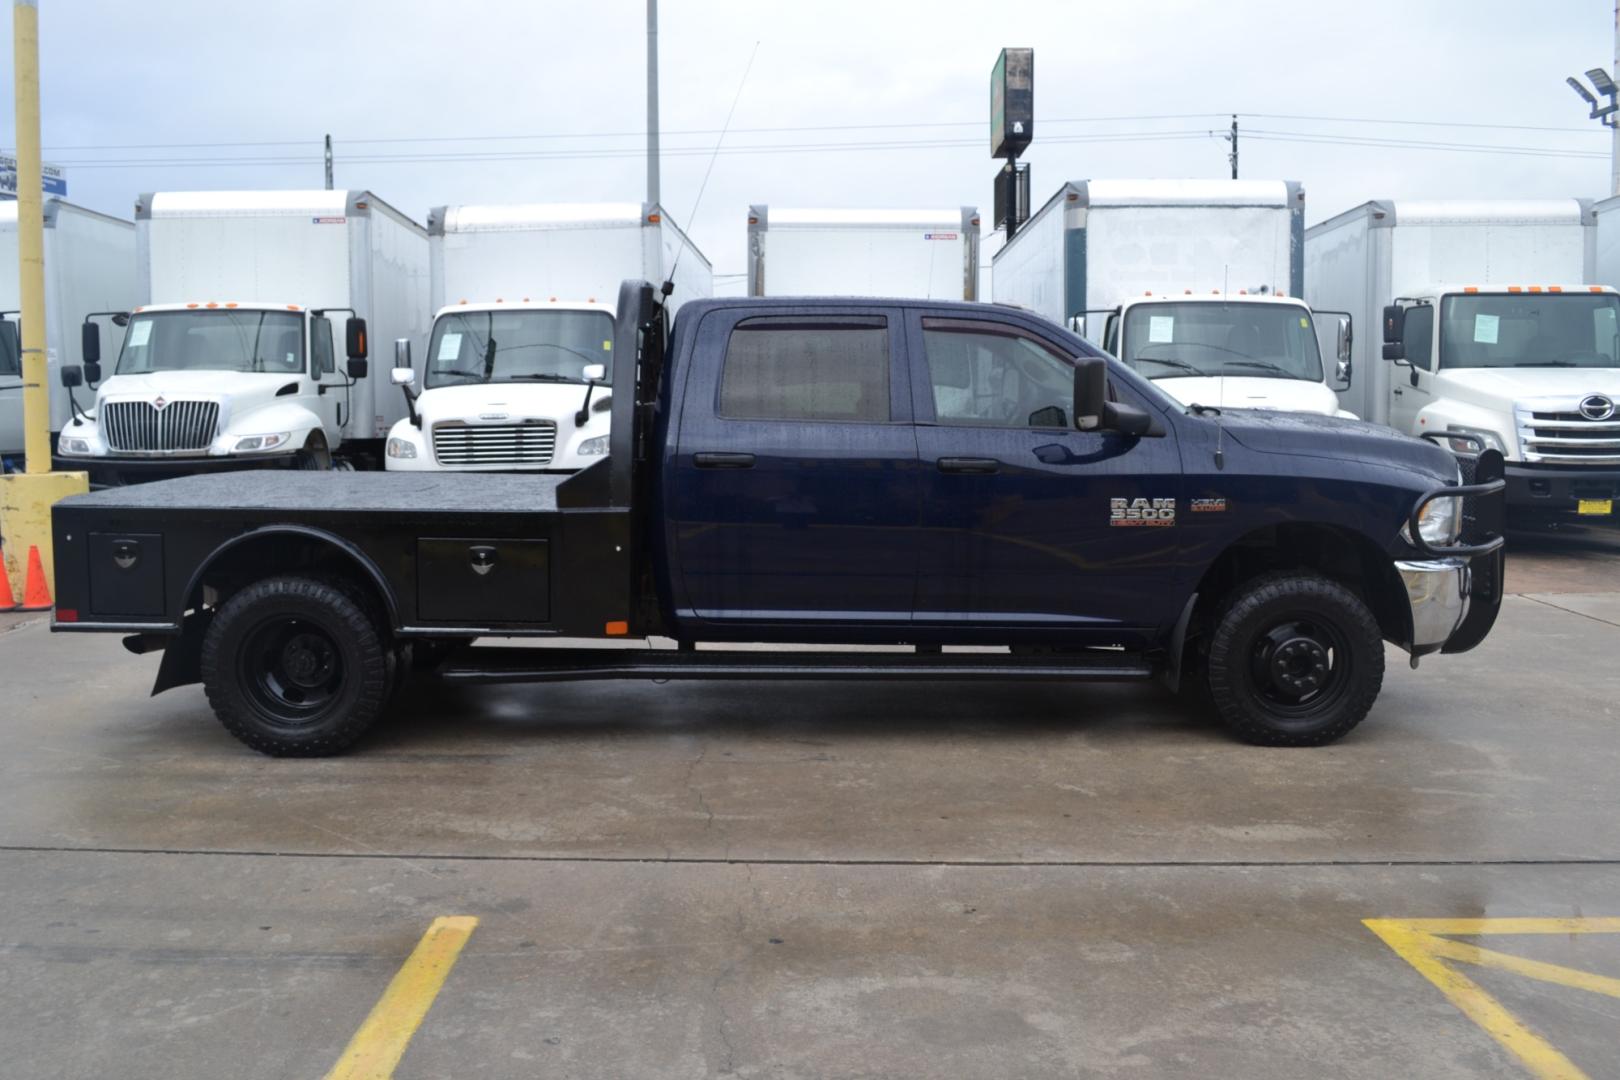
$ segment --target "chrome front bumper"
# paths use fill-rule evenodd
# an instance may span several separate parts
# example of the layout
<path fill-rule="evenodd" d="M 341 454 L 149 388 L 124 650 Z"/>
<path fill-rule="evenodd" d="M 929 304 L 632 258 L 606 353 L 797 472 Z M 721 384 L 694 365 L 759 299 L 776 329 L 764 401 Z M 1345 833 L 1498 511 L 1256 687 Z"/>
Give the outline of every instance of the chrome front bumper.
<path fill-rule="evenodd" d="M 1416 655 L 1433 651 L 1443 645 L 1461 625 L 1468 614 L 1471 585 L 1468 559 L 1453 557 L 1430 560 L 1397 561 L 1395 565 L 1406 588 L 1411 611 L 1413 632 L 1409 651 Z"/>

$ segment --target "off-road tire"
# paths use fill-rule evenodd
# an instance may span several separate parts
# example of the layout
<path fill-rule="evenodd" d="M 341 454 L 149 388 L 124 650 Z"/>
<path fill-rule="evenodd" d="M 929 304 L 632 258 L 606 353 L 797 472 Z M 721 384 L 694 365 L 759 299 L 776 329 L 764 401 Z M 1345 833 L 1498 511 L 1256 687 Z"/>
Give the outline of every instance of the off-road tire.
<path fill-rule="evenodd" d="M 350 590 L 336 583 L 287 574 L 257 582 L 231 597 L 211 621 L 201 647 L 201 676 L 208 700 L 223 726 L 245 745 L 268 755 L 313 757 L 341 753 L 361 737 L 379 718 L 396 679 L 397 661 L 377 622 Z"/>
<path fill-rule="evenodd" d="M 1263 575 L 1242 584 L 1218 611 L 1210 638 L 1204 675 L 1216 714 L 1232 733 L 1253 744 L 1269 746 L 1321 746 L 1343 737 L 1365 717 L 1380 692 L 1385 664 L 1380 626 L 1364 602 L 1347 587 L 1312 572 L 1287 571 Z M 1289 697 L 1318 679 L 1322 687 L 1292 702 Z"/>

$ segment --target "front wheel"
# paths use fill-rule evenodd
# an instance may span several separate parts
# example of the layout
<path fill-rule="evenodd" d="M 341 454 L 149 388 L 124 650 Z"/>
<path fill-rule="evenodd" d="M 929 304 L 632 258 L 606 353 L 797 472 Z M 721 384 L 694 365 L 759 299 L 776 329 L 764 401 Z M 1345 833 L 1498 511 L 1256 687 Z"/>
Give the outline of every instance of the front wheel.
<path fill-rule="evenodd" d="M 379 717 L 395 679 L 397 662 L 373 619 L 348 591 L 328 582 L 299 576 L 281 576 L 254 583 L 229 599 L 210 623 L 201 648 L 201 675 L 207 698 L 224 727 L 246 745 L 272 756 L 322 756 L 338 753 L 352 745 Z"/>
<path fill-rule="evenodd" d="M 1382 636 L 1375 618 L 1361 599 L 1348 588 L 1319 575 L 1300 571 L 1264 575 L 1242 585 L 1219 613 L 1209 643 L 1206 673 L 1211 700 L 1224 725 L 1249 743 L 1272 746 L 1315 746 L 1332 742 L 1350 731 L 1365 717 L 1381 689 L 1384 667 Z"/>

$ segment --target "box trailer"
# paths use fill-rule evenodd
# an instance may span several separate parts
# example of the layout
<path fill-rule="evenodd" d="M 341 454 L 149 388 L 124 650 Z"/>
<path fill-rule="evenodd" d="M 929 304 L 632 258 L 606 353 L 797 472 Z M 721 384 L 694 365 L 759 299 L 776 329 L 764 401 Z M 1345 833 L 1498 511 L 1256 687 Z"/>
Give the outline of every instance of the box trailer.
<path fill-rule="evenodd" d="M 386 447 L 387 468 L 404 471 L 576 471 L 607 452 L 611 396 L 612 300 L 621 280 L 632 278 L 674 283 L 666 306 L 669 314 L 689 300 L 713 295 L 713 268 L 660 205 L 648 203 L 445 206 L 430 210 L 428 221 L 434 323 L 420 377 L 402 352 L 392 376 L 412 399 L 409 415 L 393 424 Z"/>
<path fill-rule="evenodd" d="M 1620 288 L 1620 195 L 1594 203 L 1593 209 L 1593 265 L 1589 283 Z"/>
<path fill-rule="evenodd" d="M 135 224 L 52 197 L 43 206 L 46 321 L 47 377 L 50 388 L 50 430 L 54 439 L 69 419 L 70 405 L 59 379 L 62 366 L 81 363 L 79 324 L 91 312 L 128 310 L 136 301 Z M 21 375 L 17 356 L 0 357 L 0 459 L 20 467 L 23 444 Z M 17 321 L 20 304 L 16 201 L 0 201 L 0 312 L 7 321 Z"/>
<path fill-rule="evenodd" d="M 978 300 L 979 212 L 969 205 L 951 209 L 796 209 L 751 205 L 748 214 L 748 294 L 754 296 L 831 295 Z"/>
<path fill-rule="evenodd" d="M 1086 333 L 1183 403 L 1306 411 L 1330 415 L 1341 412 L 1333 389 L 1349 382 L 1350 319 L 1339 313 L 1320 321 L 1302 299 L 1304 190 L 1291 181 L 1096 180 L 1067 182 L 993 256 L 992 299 L 1027 307 L 1054 321 Z"/>
<path fill-rule="evenodd" d="M 383 370 L 372 376 L 365 361 L 367 333 L 380 341 L 423 335 L 428 325 L 428 246 L 425 228 L 366 190 L 160 192 L 141 196 L 135 205 L 139 307 L 114 321 L 127 326 L 113 368 L 96 389 L 96 419 L 70 427 L 57 448 L 70 467 L 88 467 L 95 483 L 211 469 L 275 466 L 308 468 L 381 466 L 384 436 L 406 406 Z M 353 364 L 347 372 L 337 364 L 336 325 Z M 84 381 L 96 384 L 100 366 L 86 363 Z M 90 346 L 100 324 L 91 324 L 84 341 Z"/>
<path fill-rule="evenodd" d="M 1307 298 L 1379 323 L 1382 335 L 1364 335 L 1356 357 L 1362 376 L 1345 400 L 1349 408 L 1410 434 L 1452 433 L 1457 445 L 1480 444 L 1506 457 L 1509 509 L 1610 516 L 1620 490 L 1620 297 L 1600 282 L 1596 215 L 1591 201 L 1572 198 L 1531 200 L 1374 200 L 1313 226 L 1306 233 Z"/>

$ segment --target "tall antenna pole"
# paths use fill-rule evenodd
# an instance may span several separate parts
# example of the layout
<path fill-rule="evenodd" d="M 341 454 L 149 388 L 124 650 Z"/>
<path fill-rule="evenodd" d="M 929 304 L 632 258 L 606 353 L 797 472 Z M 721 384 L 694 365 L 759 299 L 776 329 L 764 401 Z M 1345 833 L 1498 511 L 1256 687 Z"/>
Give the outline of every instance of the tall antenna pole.
<path fill-rule="evenodd" d="M 1233 113 L 1230 131 L 1228 138 L 1231 148 L 1228 156 L 1231 169 L 1231 179 L 1235 180 L 1239 179 L 1239 131 L 1238 116 Z"/>
<path fill-rule="evenodd" d="M 334 189 L 333 161 L 332 137 L 327 133 L 324 142 L 325 190 L 330 190 Z"/>
<path fill-rule="evenodd" d="M 657 0 L 647 0 L 647 202 L 655 204 L 660 202 L 660 168 L 658 78 L 658 31 Z"/>

